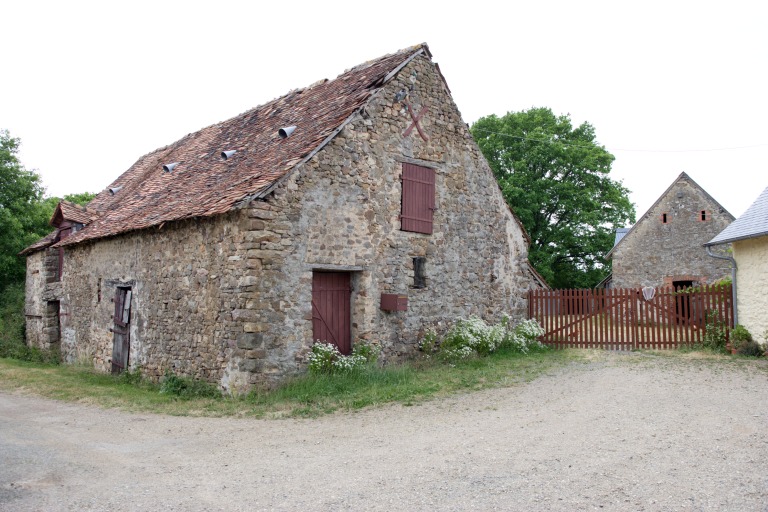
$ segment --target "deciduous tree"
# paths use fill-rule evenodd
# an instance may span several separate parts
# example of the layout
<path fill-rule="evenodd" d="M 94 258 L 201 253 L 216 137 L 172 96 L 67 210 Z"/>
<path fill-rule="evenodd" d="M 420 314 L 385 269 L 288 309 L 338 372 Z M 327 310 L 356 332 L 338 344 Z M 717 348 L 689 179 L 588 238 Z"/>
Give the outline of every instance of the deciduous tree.
<path fill-rule="evenodd" d="M 614 156 L 597 143 L 594 128 L 586 122 L 574 128 L 568 115 L 556 116 L 549 108 L 533 108 L 527 111 L 507 113 L 503 118 L 492 115 L 480 119 L 472 126 L 471 131 L 492 169 L 506 200 L 520 219 L 532 239 L 528 259 L 554 288 L 593 287 L 611 271 L 602 256 L 612 248 L 615 228 L 630 225 L 635 221 L 635 209 L 628 197 L 629 191 L 619 182 L 609 176 Z"/>

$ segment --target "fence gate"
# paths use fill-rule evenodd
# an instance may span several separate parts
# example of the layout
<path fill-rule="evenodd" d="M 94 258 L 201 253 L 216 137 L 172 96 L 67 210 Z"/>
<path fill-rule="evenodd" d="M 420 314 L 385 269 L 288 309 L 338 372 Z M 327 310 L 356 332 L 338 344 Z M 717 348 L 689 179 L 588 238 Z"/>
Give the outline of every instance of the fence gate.
<path fill-rule="evenodd" d="M 537 320 L 546 331 L 541 339 L 544 344 L 558 348 L 601 348 L 615 350 L 648 349 L 668 349 L 702 342 L 708 328 L 723 329 L 727 337 L 733 321 L 733 310 L 731 286 L 714 285 L 691 288 L 595 289 L 551 290 L 530 290 L 529 295 L 529 317 Z"/>

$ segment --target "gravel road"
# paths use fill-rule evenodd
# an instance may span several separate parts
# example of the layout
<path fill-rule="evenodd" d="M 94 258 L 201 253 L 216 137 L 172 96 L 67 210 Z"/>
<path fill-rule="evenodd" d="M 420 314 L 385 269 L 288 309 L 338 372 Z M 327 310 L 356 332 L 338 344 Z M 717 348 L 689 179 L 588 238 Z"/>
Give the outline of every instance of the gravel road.
<path fill-rule="evenodd" d="M 524 510 L 768 510 L 768 366 L 766 361 L 718 362 L 710 359 L 607 353 L 586 362 L 574 362 L 526 384 L 441 399 L 409 407 L 391 406 L 306 420 L 269 420 L 174 417 L 120 412 L 14 394 L 0 394 L 0 511 L 54 510 Z"/>

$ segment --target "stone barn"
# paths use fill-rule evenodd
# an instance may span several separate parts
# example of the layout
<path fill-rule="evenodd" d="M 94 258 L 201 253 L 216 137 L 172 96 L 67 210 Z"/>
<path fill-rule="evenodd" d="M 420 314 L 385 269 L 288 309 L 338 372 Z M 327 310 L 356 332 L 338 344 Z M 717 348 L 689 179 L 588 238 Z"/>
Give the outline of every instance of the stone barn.
<path fill-rule="evenodd" d="M 27 333 L 30 344 L 60 349 L 64 360 L 84 362 L 106 372 L 135 367 L 154 378 L 168 370 L 219 384 L 224 390 L 242 390 L 254 385 L 268 385 L 304 370 L 313 340 L 329 340 L 347 354 L 358 339 L 381 345 L 385 360 L 412 353 L 426 328 L 444 329 L 457 318 L 475 315 L 497 322 L 505 313 L 518 320 L 525 315 L 527 289 L 541 285 L 527 263 L 528 236 L 505 202 L 490 169 L 461 118 L 445 80 L 425 43 L 354 67 L 332 80 L 322 80 L 225 121 L 202 129 L 140 158 L 84 208 L 62 201 L 52 220 L 55 232 L 24 251 L 27 257 Z"/>
<path fill-rule="evenodd" d="M 622 228 L 618 230 L 614 247 L 607 253 L 606 259 L 612 259 L 612 273 L 602 284 L 617 288 L 658 287 L 666 286 L 685 287 L 712 282 L 730 274 L 729 263 L 708 256 L 704 245 L 733 221 L 734 217 L 709 194 L 685 173 L 681 173 L 644 215 L 629 229 Z"/>

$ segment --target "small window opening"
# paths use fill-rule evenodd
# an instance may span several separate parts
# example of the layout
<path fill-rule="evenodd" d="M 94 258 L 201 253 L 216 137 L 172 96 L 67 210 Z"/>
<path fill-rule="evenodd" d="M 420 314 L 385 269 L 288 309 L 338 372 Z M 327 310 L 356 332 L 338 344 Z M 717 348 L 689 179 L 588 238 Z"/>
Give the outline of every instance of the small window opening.
<path fill-rule="evenodd" d="M 426 288 L 426 257 L 413 257 L 414 277 L 414 281 L 413 288 Z"/>
<path fill-rule="evenodd" d="M 669 222 L 668 219 L 668 214 L 666 213 L 662 213 L 661 218 L 661 220 L 663 224 L 667 224 Z"/>
<path fill-rule="evenodd" d="M 700 213 L 700 220 L 702 221 L 706 221 L 707 219 L 707 217 L 706 210 L 702 210 Z"/>

